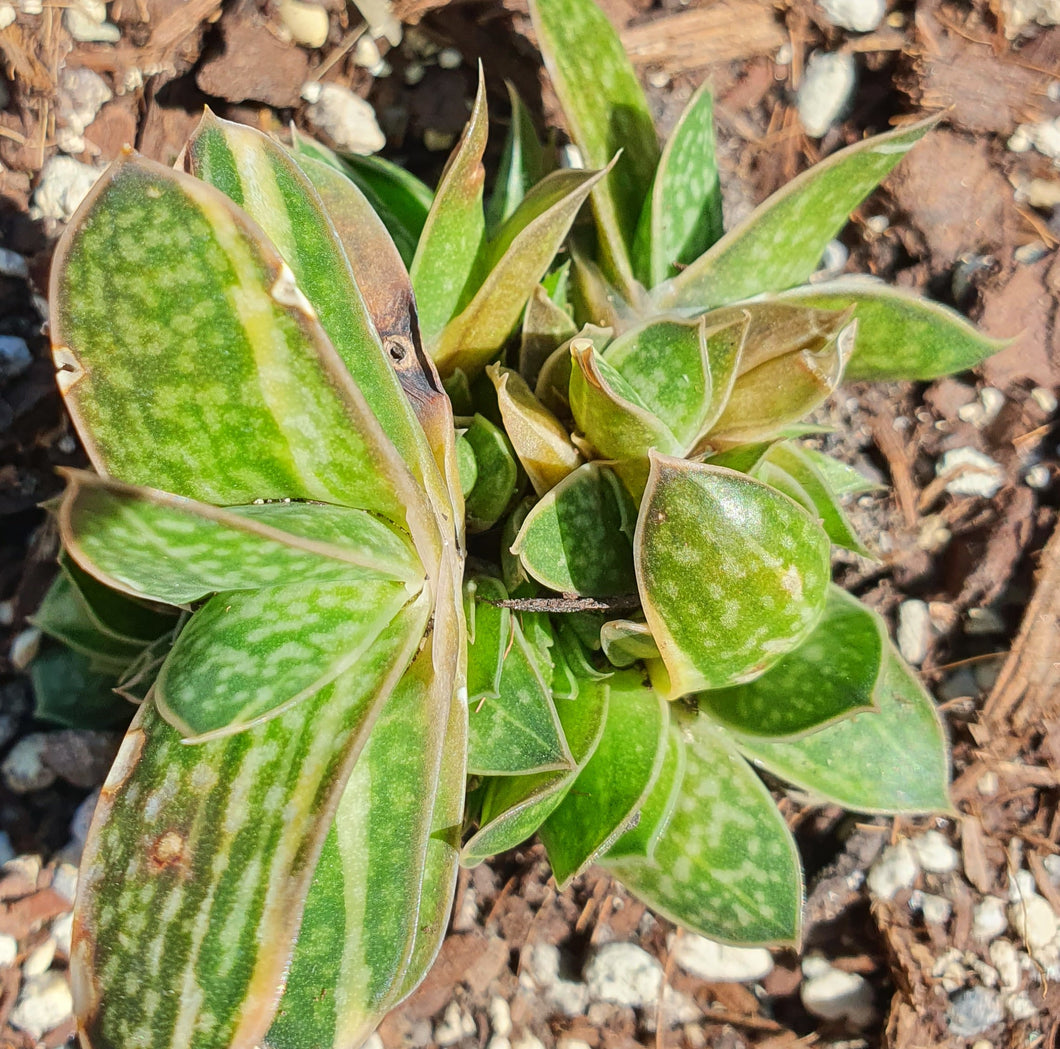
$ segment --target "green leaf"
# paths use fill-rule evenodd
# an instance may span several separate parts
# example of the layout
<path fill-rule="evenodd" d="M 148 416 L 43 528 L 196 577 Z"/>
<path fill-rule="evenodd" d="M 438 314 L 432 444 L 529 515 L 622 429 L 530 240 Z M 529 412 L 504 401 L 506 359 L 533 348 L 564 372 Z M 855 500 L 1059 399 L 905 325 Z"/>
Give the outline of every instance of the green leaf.
<path fill-rule="evenodd" d="M 652 470 L 640 510 L 634 547 L 641 604 L 670 679 L 669 695 L 676 696 L 752 680 L 809 637 L 823 609 L 830 575 L 828 538 L 805 510 L 765 484 L 728 470 L 652 454 Z"/>
<path fill-rule="evenodd" d="M 264 499 L 303 498 L 369 509 L 402 522 L 424 499 L 332 346 L 287 267 L 252 223 L 215 188 L 140 158 L 124 158 L 97 182 L 61 240 L 52 273 L 52 336 L 61 389 L 97 469 L 132 484 L 151 485 L 205 502 L 228 504 Z"/>
<path fill-rule="evenodd" d="M 682 725 L 686 740 L 686 767 L 677 807 L 656 843 L 653 860 L 603 857 L 602 863 L 618 880 L 662 915 L 692 931 L 722 942 L 745 944 L 798 945 L 802 899 L 801 871 L 795 844 L 766 787 L 734 749 L 730 740 L 711 725 L 709 719 L 676 707 L 674 714 L 684 713 Z"/>
<path fill-rule="evenodd" d="M 677 274 L 679 270 L 693 262 L 723 235 L 722 200 L 716 159 L 712 93 L 709 82 L 704 82 L 689 101 L 665 146 L 651 190 L 641 213 L 634 244 L 634 264 L 638 279 L 650 288 Z"/>
<path fill-rule="evenodd" d="M 825 309 L 851 309 L 858 323 L 857 337 L 845 376 L 848 381 L 928 380 L 972 368 L 1007 345 L 1009 340 L 991 339 L 980 332 L 955 310 L 923 298 L 908 290 L 889 286 L 880 281 L 865 277 L 848 277 L 796 289 L 784 295 L 782 299 Z"/>
<path fill-rule="evenodd" d="M 627 667 L 638 661 L 647 660 L 658 660 L 660 656 L 659 650 L 646 623 L 627 620 L 614 620 L 604 624 L 600 631 L 601 646 L 607 659 L 616 667 Z"/>
<path fill-rule="evenodd" d="M 830 455 L 811 448 L 803 447 L 800 452 L 810 460 L 825 480 L 831 493 L 839 499 L 881 489 L 884 486 L 867 478 L 856 469 Z"/>
<path fill-rule="evenodd" d="M 468 636 L 467 683 L 468 705 L 470 710 L 475 710 L 480 700 L 487 698 L 496 700 L 499 696 L 500 678 L 505 654 L 512 643 L 511 611 L 507 608 L 497 606 L 496 602 L 507 600 L 508 592 L 499 580 L 488 576 L 474 576 L 464 581 L 464 602 Z"/>
<path fill-rule="evenodd" d="M 499 409 L 506 433 L 537 494 L 543 495 L 579 466 L 583 458 L 571 441 L 566 429 L 552 413 L 542 404 L 517 372 L 492 364 L 486 371 L 496 390 Z"/>
<path fill-rule="evenodd" d="M 511 549 L 520 559 L 527 572 L 545 586 L 560 593 L 599 597 L 634 593 L 636 586 L 632 550 L 632 537 L 635 526 L 636 508 L 612 471 L 595 463 L 587 463 L 570 474 L 536 504 L 524 521 Z"/>
<path fill-rule="evenodd" d="M 587 324 L 578 331 L 576 337 L 560 345 L 542 364 L 535 386 L 535 395 L 545 407 L 559 418 L 571 420 L 569 392 L 572 370 L 571 344 L 577 339 L 589 342 L 597 354 L 601 353 L 611 340 L 613 333 L 610 328 L 602 328 Z"/>
<path fill-rule="evenodd" d="M 671 716 L 668 721 L 663 762 L 647 796 L 642 801 L 636 821 L 607 848 L 607 858 L 613 862 L 627 858 L 652 859 L 659 839 L 668 825 L 680 799 L 686 765 L 686 751 L 678 718 Z"/>
<path fill-rule="evenodd" d="M 559 891 L 609 847 L 636 817 L 662 769 L 667 749 L 670 705 L 644 683 L 642 671 L 634 670 L 611 676 L 607 717 L 601 740 L 558 807 L 543 822 L 538 833 L 547 850 Z"/>
<path fill-rule="evenodd" d="M 938 121 L 933 118 L 861 141 L 834 154 L 788 183 L 665 286 L 658 289 L 658 307 L 666 309 L 678 306 L 705 309 L 804 284 L 814 272 L 827 244 L 846 224 L 849 214 L 868 196 L 921 137 Z"/>
<path fill-rule="evenodd" d="M 518 356 L 518 370 L 530 386 L 536 385 L 541 369 L 548 357 L 564 343 L 577 334 L 577 327 L 569 315 L 550 298 L 543 285 L 538 285 L 533 291 L 527 304 L 520 330 L 520 346 Z"/>
<path fill-rule="evenodd" d="M 446 325 L 432 352 L 441 373 L 447 374 L 459 367 L 472 378 L 497 355 L 520 318 L 533 291 L 553 260 L 589 192 L 604 173 L 568 170 L 552 173 L 533 188 L 489 245 L 484 267 L 485 276 L 468 305 Z"/>
<path fill-rule="evenodd" d="M 423 580 L 423 571 L 405 539 L 369 513 L 344 507 L 287 503 L 253 505 L 226 510 L 149 489 L 136 488 L 83 472 L 68 472 L 69 484 L 58 513 L 61 532 L 69 554 L 109 585 L 132 594 L 171 604 L 186 604 L 214 592 L 303 582 L 310 583 L 389 579 L 414 587 Z"/>
<path fill-rule="evenodd" d="M 34 716 L 38 719 L 68 728 L 83 729 L 104 729 L 126 726 L 135 712 L 135 706 L 114 692 L 115 677 L 111 674 L 94 669 L 93 659 L 65 645 L 45 642 L 28 668 L 34 694 Z"/>
<path fill-rule="evenodd" d="M 448 162 L 432 204 L 410 268 L 411 277 L 420 311 L 420 322 L 425 347 L 432 352 L 445 327 L 469 302 L 477 289 L 481 254 L 485 241 L 485 223 L 482 206 L 484 175 L 482 161 L 488 130 L 484 83 L 480 76 L 479 86 L 470 120 Z"/>
<path fill-rule="evenodd" d="M 787 737 L 811 732 L 860 711 L 872 709 L 884 655 L 884 631 L 880 620 L 857 600 L 835 586 L 830 588 L 825 609 L 816 627 L 803 644 L 754 681 L 729 688 L 699 693 L 697 700 L 700 709 L 735 732 L 762 737 Z"/>
<path fill-rule="evenodd" d="M 549 685 L 551 667 L 543 667 L 518 618 L 509 617 L 509 633 L 504 642 L 495 694 L 480 688 L 476 702 L 470 706 L 468 768 L 472 774 L 505 776 L 570 769 L 574 763 L 562 731 Z M 492 643 L 495 631 L 491 629 L 488 636 Z"/>
<path fill-rule="evenodd" d="M 864 556 L 872 556 L 860 540 L 829 486 L 826 477 L 818 470 L 815 462 L 800 446 L 787 442 L 780 442 L 772 446 L 765 456 L 765 464 L 772 464 L 797 484 L 806 497 L 806 501 L 802 503 L 810 512 L 816 514 L 829 538 L 836 545 Z M 795 498 L 794 494 L 769 477 L 756 472 L 759 477 Z"/>
<path fill-rule="evenodd" d="M 736 375 L 749 325 L 747 316 L 733 316 L 714 326 L 706 316 L 694 321 L 662 318 L 625 332 L 608 345 L 604 355 L 605 362 L 618 371 L 643 404 L 668 426 L 684 451 L 691 449 L 700 437 L 713 426 L 727 401 Z"/>
<path fill-rule="evenodd" d="M 561 773 L 551 772 L 491 778 L 485 785 L 478 829 L 465 844 L 461 853 L 461 864 L 471 866 L 518 845 L 532 835 L 563 799 L 600 740 L 605 724 L 609 690 L 609 681 L 589 678 L 582 683 L 577 702 L 561 702 L 557 707 L 564 735 L 575 763 L 573 770 Z"/>
<path fill-rule="evenodd" d="M 506 82 L 511 108 L 511 119 L 492 193 L 486 208 L 486 222 L 491 235 L 514 213 L 530 189 L 543 178 L 546 168 L 545 150 L 538 137 L 529 111 L 510 82 Z"/>
<path fill-rule="evenodd" d="M 643 91 L 614 28 L 594 0 L 531 0 L 530 10 L 539 46 L 572 135 L 590 168 L 603 168 L 622 150 L 618 165 L 592 194 L 602 256 L 611 277 L 628 289 L 634 283 L 629 254 L 637 220 L 649 192 L 660 156 L 657 137 Z"/>
<path fill-rule="evenodd" d="M 468 530 L 473 531 L 484 531 L 496 524 L 515 495 L 518 473 L 515 452 L 505 433 L 480 414 L 476 414 L 470 422 L 463 436 L 474 455 L 476 466 L 476 480 L 465 500 Z"/>
<path fill-rule="evenodd" d="M 286 714 L 238 734 L 189 747 L 148 702 L 134 720 L 103 790 L 83 859 L 71 965 L 82 1035 L 92 1046 L 178 1045 L 186 1049 L 260 1044 L 273 1016 L 316 863 L 352 766 L 378 708 L 402 675 L 422 636 L 430 610 L 425 599 L 404 611 L 359 664 Z"/>
<path fill-rule="evenodd" d="M 953 810 L 948 793 L 949 756 L 945 733 L 936 708 L 913 673 L 887 645 L 879 682 L 873 696 L 877 709 L 856 714 L 798 739 L 770 740 L 740 734 L 736 743 L 745 755 L 774 774 L 816 797 L 856 811 L 888 813 L 947 812 Z"/>
<path fill-rule="evenodd" d="M 318 692 L 360 661 L 411 597 L 404 586 L 390 581 L 364 579 L 340 583 L 299 583 L 218 594 L 198 610 L 178 637 L 155 683 L 155 697 L 160 714 L 189 738 L 201 739 L 243 730 L 267 718 L 273 718 Z"/>

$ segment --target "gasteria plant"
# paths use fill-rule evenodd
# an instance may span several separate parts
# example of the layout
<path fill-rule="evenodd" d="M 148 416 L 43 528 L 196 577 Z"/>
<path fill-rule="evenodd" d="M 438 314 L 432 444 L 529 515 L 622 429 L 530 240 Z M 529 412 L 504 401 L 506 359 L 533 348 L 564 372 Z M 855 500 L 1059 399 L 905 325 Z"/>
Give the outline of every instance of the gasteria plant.
<path fill-rule="evenodd" d="M 928 128 L 922 123 L 868 140 L 825 160 L 723 236 L 708 91 L 697 92 L 661 153 L 638 83 L 608 23 L 590 0 L 533 0 L 535 27 L 574 138 L 593 171 L 553 171 L 517 99 L 497 187 L 484 208 L 482 160 L 487 129 L 483 89 L 436 192 L 384 161 L 339 157 L 296 134 L 290 151 L 257 132 L 206 115 L 175 170 L 126 155 L 103 176 L 63 236 L 53 269 L 51 329 L 60 387 L 98 473 L 72 472 L 56 513 L 65 549 L 63 573 L 38 622 L 77 654 L 52 653 L 37 682 L 116 679 L 140 705 L 103 791 L 83 860 L 71 965 L 83 1044 L 118 1049 L 356 1046 L 425 975 L 445 930 L 457 871 L 539 833 L 561 886 L 596 861 L 673 921 L 725 942 L 797 944 L 803 881 L 793 841 L 755 765 L 811 794 L 865 812 L 920 812 L 947 809 L 947 745 L 932 702 L 892 648 L 879 618 L 829 582 L 830 544 L 862 550 L 839 500 L 869 486 L 853 470 L 800 444 L 799 422 L 846 377 L 928 376 L 972 365 L 995 348 L 950 311 L 880 285 L 842 281 L 802 286 L 845 218 Z M 583 202 L 591 196 L 596 231 L 578 231 L 566 263 L 555 260 Z M 77 714 L 49 702 L 44 712 L 65 721 Z"/>

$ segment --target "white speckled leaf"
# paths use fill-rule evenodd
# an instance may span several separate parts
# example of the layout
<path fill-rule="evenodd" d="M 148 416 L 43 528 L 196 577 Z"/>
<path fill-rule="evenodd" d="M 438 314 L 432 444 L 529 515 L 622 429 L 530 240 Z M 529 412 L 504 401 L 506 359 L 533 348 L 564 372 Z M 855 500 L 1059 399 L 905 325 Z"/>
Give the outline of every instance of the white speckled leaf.
<path fill-rule="evenodd" d="M 77 561 L 111 586 L 135 595 L 172 604 L 186 604 L 214 592 L 292 583 L 392 579 L 414 586 L 423 580 L 423 572 L 407 539 L 367 512 L 344 507 L 290 503 L 250 505 L 226 510 L 154 490 L 128 486 L 83 472 L 72 472 L 57 516 L 66 547 Z"/>
<path fill-rule="evenodd" d="M 340 583 L 301 583 L 215 595 L 197 611 L 179 636 L 156 681 L 155 698 L 161 714 L 188 737 L 199 738 L 241 730 L 266 717 L 274 717 L 324 687 L 357 662 L 411 597 L 404 586 L 390 581 L 364 580 Z"/>
<path fill-rule="evenodd" d="M 914 674 L 888 644 L 885 649 L 880 679 L 873 696 L 876 709 L 856 714 L 803 737 L 791 740 L 771 740 L 740 734 L 736 744 L 745 755 L 774 774 L 817 797 L 856 811 L 888 813 L 909 812 L 948 812 L 952 807 L 948 794 L 949 754 L 944 728 L 934 704 Z"/>
<path fill-rule="evenodd" d="M 844 227 L 851 212 L 867 197 L 920 138 L 938 121 L 934 118 L 861 141 L 825 159 L 784 186 L 669 283 L 658 288 L 658 304 L 662 309 L 678 306 L 705 309 L 804 284 L 815 269 L 828 242 Z"/>
<path fill-rule="evenodd" d="M 807 639 L 823 610 L 830 576 L 829 542 L 819 524 L 791 499 L 740 473 L 651 453 L 651 475 L 640 510 L 634 548 L 642 606 L 670 679 L 670 697 L 751 680 Z"/>
<path fill-rule="evenodd" d="M 722 942 L 746 944 L 797 945 L 799 938 L 802 901 L 801 870 L 795 844 L 766 787 L 738 753 L 731 740 L 706 717 L 678 706 L 673 715 L 681 719 L 686 751 L 686 767 L 677 807 L 655 845 L 653 860 L 603 857 L 602 862 L 625 886 L 666 917 L 691 930 Z"/>

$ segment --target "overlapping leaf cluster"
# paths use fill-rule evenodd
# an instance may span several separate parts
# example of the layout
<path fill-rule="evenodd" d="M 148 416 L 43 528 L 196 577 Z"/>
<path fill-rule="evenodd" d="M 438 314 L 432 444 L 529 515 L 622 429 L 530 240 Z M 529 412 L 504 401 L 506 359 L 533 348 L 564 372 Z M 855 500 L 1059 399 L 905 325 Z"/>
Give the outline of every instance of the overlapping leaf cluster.
<path fill-rule="evenodd" d="M 591 0 L 535 0 L 531 9 L 546 62 L 589 170 L 557 170 L 517 99 L 496 189 L 483 197 L 484 91 L 435 192 L 386 161 L 339 157 L 296 134 L 292 148 L 206 115 L 175 171 L 129 156 L 100 180 L 60 244 L 52 285 L 52 331 L 61 388 L 99 474 L 73 473 L 56 513 L 65 547 L 62 576 L 38 616 L 42 629 L 71 647 L 51 650 L 36 674 L 46 715 L 68 722 L 83 715 L 56 700 L 77 679 L 111 718 L 104 681 L 141 704 L 104 790 L 84 859 L 72 967 L 85 1044 L 103 1047 L 352 1047 L 425 975 L 445 931 L 456 871 L 539 834 L 561 886 L 594 861 L 679 924 L 729 942 L 797 943 L 803 886 L 794 844 L 756 765 L 814 795 L 863 811 L 928 811 L 948 807 L 946 743 L 932 702 L 894 651 L 879 618 L 829 582 L 832 545 L 864 552 L 840 504 L 867 485 L 853 470 L 802 445 L 798 423 L 848 377 L 926 376 L 972 365 L 993 348 L 952 312 L 877 284 L 804 283 L 845 218 L 928 128 L 918 124 L 860 143 L 818 165 L 723 235 L 709 91 L 699 91 L 661 151 L 640 88 L 612 30 Z M 591 198 L 595 224 L 574 225 L 581 205 Z"/>

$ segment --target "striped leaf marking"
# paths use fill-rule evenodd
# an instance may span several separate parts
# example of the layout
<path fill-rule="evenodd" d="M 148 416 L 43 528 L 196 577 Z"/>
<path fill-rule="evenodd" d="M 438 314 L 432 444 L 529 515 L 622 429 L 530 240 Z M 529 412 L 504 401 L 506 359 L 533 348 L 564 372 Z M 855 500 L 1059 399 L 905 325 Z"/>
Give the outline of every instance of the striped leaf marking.
<path fill-rule="evenodd" d="M 828 242 L 844 227 L 851 212 L 871 193 L 904 156 L 938 120 L 933 118 L 858 142 L 825 159 L 781 188 L 670 282 L 659 287 L 656 297 L 658 308 L 689 307 L 703 309 L 729 304 L 761 294 L 804 284 L 816 268 Z"/>
<path fill-rule="evenodd" d="M 337 506 L 298 504 L 250 505 L 226 510 L 154 490 L 130 486 L 82 472 L 68 472 L 68 485 L 57 514 L 65 547 L 77 561 L 112 587 L 133 595 L 178 605 L 189 603 L 214 592 L 289 584 L 391 579 L 414 589 L 422 584 L 423 570 L 406 537 L 365 511 Z"/>
<path fill-rule="evenodd" d="M 695 932 L 724 942 L 796 945 L 799 941 L 802 900 L 801 869 L 795 844 L 767 788 L 734 748 L 732 741 L 703 716 L 676 705 L 674 715 L 681 717 L 685 751 L 685 771 L 676 808 L 655 844 L 653 859 L 604 857 L 601 862 L 611 873 L 660 914 Z"/>
<path fill-rule="evenodd" d="M 642 607 L 670 678 L 670 698 L 753 679 L 807 639 L 824 607 L 830 575 L 829 540 L 815 519 L 788 497 L 744 475 L 708 465 L 664 457 L 651 452 L 651 473 L 640 509 L 634 551 Z"/>
<path fill-rule="evenodd" d="M 430 608 L 423 597 L 402 611 L 358 665 L 284 715 L 233 736 L 188 747 L 148 701 L 135 719 L 105 785 L 84 853 L 72 949 L 72 985 L 84 1043 L 94 1049 L 246 1049 L 259 1044 L 272 1018 L 315 865 L 343 789 L 379 706 L 402 675 L 421 637 Z"/>
<path fill-rule="evenodd" d="M 98 181 L 61 239 L 52 273 L 52 339 L 60 386 L 97 469 L 132 484 L 148 484 L 205 502 L 228 504 L 264 499 L 303 498 L 373 510 L 401 523 L 422 497 L 326 336 L 284 262 L 252 223 L 218 191 L 195 179 L 140 158 L 126 157 L 116 162 Z"/>

